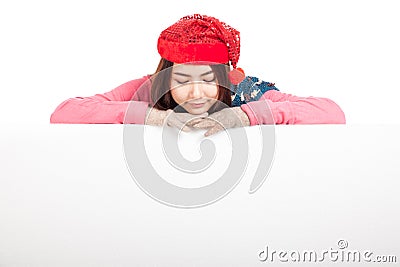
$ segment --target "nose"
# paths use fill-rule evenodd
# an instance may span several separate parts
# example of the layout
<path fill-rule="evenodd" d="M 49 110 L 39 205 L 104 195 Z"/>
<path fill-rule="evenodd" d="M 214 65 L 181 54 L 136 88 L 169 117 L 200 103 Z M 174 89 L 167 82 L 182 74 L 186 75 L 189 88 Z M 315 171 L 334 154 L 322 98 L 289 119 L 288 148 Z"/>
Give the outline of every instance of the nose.
<path fill-rule="evenodd" d="M 203 96 L 203 92 L 201 84 L 198 82 L 193 82 L 191 85 L 190 91 L 189 94 L 190 98 L 193 99 L 201 98 Z"/>

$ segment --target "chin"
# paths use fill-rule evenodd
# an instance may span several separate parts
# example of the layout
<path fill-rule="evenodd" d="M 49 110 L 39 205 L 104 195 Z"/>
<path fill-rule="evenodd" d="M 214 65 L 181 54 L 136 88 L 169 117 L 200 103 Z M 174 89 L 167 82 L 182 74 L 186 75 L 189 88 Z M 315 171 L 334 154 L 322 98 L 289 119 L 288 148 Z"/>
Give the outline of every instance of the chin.
<path fill-rule="evenodd" d="M 208 109 L 187 109 L 186 111 L 191 114 L 195 115 L 199 115 L 204 113 L 208 111 Z"/>
<path fill-rule="evenodd" d="M 192 110 L 189 111 L 186 111 L 189 113 L 195 115 L 199 115 L 207 111 Z"/>

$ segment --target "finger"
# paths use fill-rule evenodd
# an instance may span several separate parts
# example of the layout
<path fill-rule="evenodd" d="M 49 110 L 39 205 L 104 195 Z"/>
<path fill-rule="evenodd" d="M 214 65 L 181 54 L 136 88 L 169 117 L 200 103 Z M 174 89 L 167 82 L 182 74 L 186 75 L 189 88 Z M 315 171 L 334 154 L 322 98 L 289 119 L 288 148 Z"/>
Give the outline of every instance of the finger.
<path fill-rule="evenodd" d="M 174 127 L 180 129 L 184 127 L 184 123 L 181 122 L 181 121 L 174 117 L 172 117 L 167 121 L 167 125 L 171 127 Z"/>
<path fill-rule="evenodd" d="M 196 117 L 200 117 L 203 118 L 208 117 L 209 113 L 208 115 L 208 112 L 205 112 L 199 115 L 196 115 Z"/>
<path fill-rule="evenodd" d="M 205 113 L 198 115 L 192 115 L 191 118 L 188 119 L 187 122 L 189 125 L 192 125 L 204 120 L 208 117 L 208 113 L 206 111 Z"/>
<path fill-rule="evenodd" d="M 181 128 L 179 129 L 185 132 L 190 132 L 191 130 L 191 128 L 186 125 L 185 125 Z"/>
<path fill-rule="evenodd" d="M 216 125 L 207 131 L 207 132 L 203 135 L 207 137 L 214 134 L 219 132 L 223 130 L 224 130 L 224 128 L 218 124 Z"/>
<path fill-rule="evenodd" d="M 192 120 L 191 120 L 188 122 L 187 123 L 188 126 L 192 126 L 201 122 L 207 119 L 203 118 L 196 118 Z"/>
<path fill-rule="evenodd" d="M 198 123 L 207 118 L 209 112 L 205 112 L 201 114 L 196 115 L 188 113 L 176 113 L 174 112 L 168 119 L 168 125 L 174 127 L 181 129 L 184 131 L 191 131 L 190 127 L 194 124 Z"/>
<path fill-rule="evenodd" d="M 202 128 L 200 129 L 209 128 L 214 126 L 218 123 L 212 120 L 204 120 L 202 121 L 201 121 L 193 125 L 192 126 L 192 127 L 197 128 Z"/>
<path fill-rule="evenodd" d="M 199 114 L 198 115 L 187 113 L 176 113 L 176 117 L 180 120 L 184 122 L 186 122 L 194 119 L 201 118 L 205 118 L 209 115 L 208 114 L 206 111 L 205 113 Z"/>
<path fill-rule="evenodd" d="M 170 120 L 169 119 L 168 124 L 169 126 L 177 128 L 180 130 L 184 131 L 185 132 L 190 132 L 192 129 L 191 128 L 187 126 L 188 125 L 175 118 L 174 118 Z"/>

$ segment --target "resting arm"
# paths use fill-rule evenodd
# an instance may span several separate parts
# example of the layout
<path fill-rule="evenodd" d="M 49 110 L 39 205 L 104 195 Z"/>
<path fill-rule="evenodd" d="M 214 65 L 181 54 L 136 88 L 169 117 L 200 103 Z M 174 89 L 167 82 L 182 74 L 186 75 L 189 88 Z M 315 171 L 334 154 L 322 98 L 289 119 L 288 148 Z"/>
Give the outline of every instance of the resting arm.
<path fill-rule="evenodd" d="M 346 122 L 344 113 L 338 105 L 333 101 L 327 98 L 313 97 L 300 97 L 282 93 L 276 90 L 269 90 L 258 100 L 241 105 L 241 109 L 246 113 L 249 118 L 251 125 L 264 124 L 343 124 Z M 268 107 L 272 111 L 268 112 Z"/>
<path fill-rule="evenodd" d="M 144 124 L 147 108 L 150 101 L 149 92 L 150 94 L 150 83 L 147 75 L 145 77 L 131 81 L 121 85 L 109 92 L 88 97 L 78 97 L 67 99 L 60 104 L 51 115 L 50 120 L 51 123 L 75 123 L 79 124 L 102 123 L 124 123 Z"/>

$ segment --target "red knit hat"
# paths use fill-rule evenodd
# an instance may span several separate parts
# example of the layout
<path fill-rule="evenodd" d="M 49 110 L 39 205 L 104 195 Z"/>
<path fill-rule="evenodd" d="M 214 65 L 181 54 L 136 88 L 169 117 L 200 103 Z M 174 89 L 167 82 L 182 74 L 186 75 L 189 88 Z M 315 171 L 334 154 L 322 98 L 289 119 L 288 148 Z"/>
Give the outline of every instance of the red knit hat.
<path fill-rule="evenodd" d="M 233 84 L 238 84 L 245 78 L 242 68 L 236 68 L 240 53 L 240 34 L 237 30 L 213 17 L 204 15 L 194 14 L 183 18 L 160 33 L 157 48 L 160 56 L 174 63 L 207 62 L 212 62 L 224 64 L 230 62 L 234 69 L 229 72 L 229 78 Z"/>

